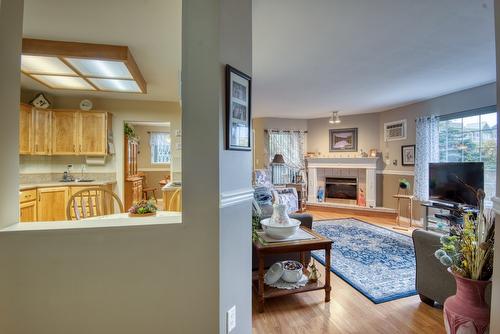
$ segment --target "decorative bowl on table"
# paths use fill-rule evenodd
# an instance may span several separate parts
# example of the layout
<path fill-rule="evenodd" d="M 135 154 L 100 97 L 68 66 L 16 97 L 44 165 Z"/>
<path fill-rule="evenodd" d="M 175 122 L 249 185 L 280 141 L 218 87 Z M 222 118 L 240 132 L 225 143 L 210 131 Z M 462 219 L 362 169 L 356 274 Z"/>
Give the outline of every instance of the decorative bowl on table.
<path fill-rule="evenodd" d="M 265 234 L 274 239 L 281 240 L 286 239 L 292 236 L 297 232 L 299 228 L 301 223 L 299 220 L 291 218 L 290 219 L 288 224 L 279 224 L 273 223 L 269 218 L 265 218 L 260 223 Z"/>
<path fill-rule="evenodd" d="M 279 281 L 283 274 L 283 266 L 282 262 L 276 262 L 269 268 L 264 276 L 264 282 L 269 285 L 272 284 L 277 283 L 275 282 Z"/>
<path fill-rule="evenodd" d="M 132 205 L 132 206 L 128 211 L 129 218 L 130 217 L 141 217 L 156 216 L 157 208 L 154 202 L 150 200 L 149 201 L 143 200 L 141 201 L 136 203 Z"/>
<path fill-rule="evenodd" d="M 295 283 L 299 281 L 302 277 L 303 275 L 303 266 L 300 262 L 294 261 L 288 260 L 290 261 L 284 261 L 282 264 L 283 269 L 283 273 L 281 278 L 285 281 L 291 283 Z"/>

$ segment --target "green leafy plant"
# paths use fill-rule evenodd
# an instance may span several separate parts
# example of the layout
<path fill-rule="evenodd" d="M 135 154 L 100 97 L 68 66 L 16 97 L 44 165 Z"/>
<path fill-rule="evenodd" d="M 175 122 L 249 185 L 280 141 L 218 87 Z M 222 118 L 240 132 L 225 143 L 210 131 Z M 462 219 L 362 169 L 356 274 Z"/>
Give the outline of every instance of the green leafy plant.
<path fill-rule="evenodd" d="M 448 236 L 442 236 L 440 240 L 441 244 L 441 248 L 434 253 L 435 257 L 444 265 L 451 268 L 453 272 L 467 278 L 475 280 L 488 280 L 492 277 L 493 266 L 494 231 L 495 231 L 494 215 L 490 212 L 485 212 L 484 207 L 485 192 L 480 188 L 476 193 L 479 205 L 479 213 L 476 215 L 469 213 L 465 213 L 463 227 L 459 226 L 455 226 L 451 228 L 452 235 Z"/>
<path fill-rule="evenodd" d="M 145 201 L 147 200 L 143 200 L 139 202 L 134 204 L 128 211 L 133 214 L 146 214 L 155 213 L 158 209 L 155 204 L 153 200 Z"/>
<path fill-rule="evenodd" d="M 261 229 L 261 223 L 260 225 L 261 217 L 262 216 L 255 214 L 253 215 L 252 216 L 252 240 L 255 241 L 259 238 L 257 231 Z"/>
<path fill-rule="evenodd" d="M 125 123 L 124 128 L 124 134 L 126 135 L 130 138 L 135 139 L 137 138 L 135 131 L 135 130 L 131 124 Z"/>

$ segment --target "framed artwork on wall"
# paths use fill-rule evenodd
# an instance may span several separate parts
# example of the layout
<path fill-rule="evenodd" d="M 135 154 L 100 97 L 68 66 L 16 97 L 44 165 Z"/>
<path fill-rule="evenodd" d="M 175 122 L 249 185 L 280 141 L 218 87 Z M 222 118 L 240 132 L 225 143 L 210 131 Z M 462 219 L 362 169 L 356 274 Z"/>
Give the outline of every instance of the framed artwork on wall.
<path fill-rule="evenodd" d="M 357 152 L 358 148 L 358 128 L 350 128 L 348 129 L 329 129 L 329 147 L 330 152 Z"/>
<path fill-rule="evenodd" d="M 227 64 L 226 67 L 226 150 L 236 150 L 251 151 L 251 77 Z"/>
<path fill-rule="evenodd" d="M 415 164 L 415 145 L 404 145 L 402 146 L 401 147 L 402 165 L 405 166 L 414 166 Z"/>

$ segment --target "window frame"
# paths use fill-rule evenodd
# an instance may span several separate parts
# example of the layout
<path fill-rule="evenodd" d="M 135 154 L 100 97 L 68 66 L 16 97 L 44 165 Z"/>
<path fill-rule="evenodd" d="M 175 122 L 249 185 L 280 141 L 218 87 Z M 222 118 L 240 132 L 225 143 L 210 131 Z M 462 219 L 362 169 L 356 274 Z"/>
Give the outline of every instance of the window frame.
<path fill-rule="evenodd" d="M 156 166 L 161 166 L 170 165 L 171 163 L 172 150 L 171 141 L 171 132 L 169 131 L 152 131 L 150 134 L 150 140 L 149 144 L 150 154 L 150 164 Z M 152 142 L 152 136 L 156 134 L 166 134 L 167 136 L 169 150 L 168 155 L 168 161 L 164 162 L 155 162 L 154 159 L 155 155 L 153 154 L 154 150 L 153 149 L 154 144 Z"/>
<path fill-rule="evenodd" d="M 481 116 L 491 114 L 497 114 L 497 106 L 495 105 L 479 108 L 443 115 L 439 117 L 439 123 L 438 128 L 440 140 L 439 144 L 440 146 L 440 151 L 443 149 L 441 145 L 442 126 L 442 122 L 447 122 L 453 120 L 461 120 L 461 127 L 459 133 L 461 145 L 465 145 L 464 140 L 466 135 L 469 134 L 473 136 L 477 133 L 478 135 L 476 152 L 477 149 L 478 156 L 477 160 L 472 161 L 484 162 L 485 182 L 484 187 L 486 191 L 486 184 L 491 182 L 486 182 L 486 172 L 494 172 L 495 174 L 498 169 L 498 165 L 496 161 L 494 169 L 488 168 L 486 164 L 483 160 L 483 133 L 493 130 L 483 130 L 482 125 Z M 443 159 L 440 153 L 439 162 L 466 162 L 471 160 L 465 160 L 465 149 L 461 149 L 457 147 L 457 151 L 460 150 L 460 160 L 450 160 L 448 156 L 449 151 L 448 138 L 449 124 L 447 124 L 446 129 L 444 148 L 446 157 Z M 464 118 L 479 116 L 479 126 L 477 130 L 464 129 Z M 494 190 L 493 193 L 490 193 L 485 200 L 486 206 L 491 206 L 490 197 L 495 196 Z M 498 147 L 498 137 L 495 138 L 495 147 Z M 495 185 L 498 181 L 495 178 Z M 471 141 L 476 142 L 476 139 Z"/>

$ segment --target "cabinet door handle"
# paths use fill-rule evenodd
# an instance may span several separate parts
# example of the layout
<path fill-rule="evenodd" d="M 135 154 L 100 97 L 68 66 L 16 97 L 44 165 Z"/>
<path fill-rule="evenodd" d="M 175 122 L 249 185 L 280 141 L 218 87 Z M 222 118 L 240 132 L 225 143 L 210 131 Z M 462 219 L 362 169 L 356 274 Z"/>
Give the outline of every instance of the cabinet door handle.
<path fill-rule="evenodd" d="M 35 151 L 38 152 L 38 144 L 35 144 Z"/>
<path fill-rule="evenodd" d="M 79 147 L 79 151 L 82 152 L 82 146 L 80 143 Z"/>
<path fill-rule="evenodd" d="M 73 147 L 73 151 L 76 152 L 76 146 L 74 143 Z"/>

